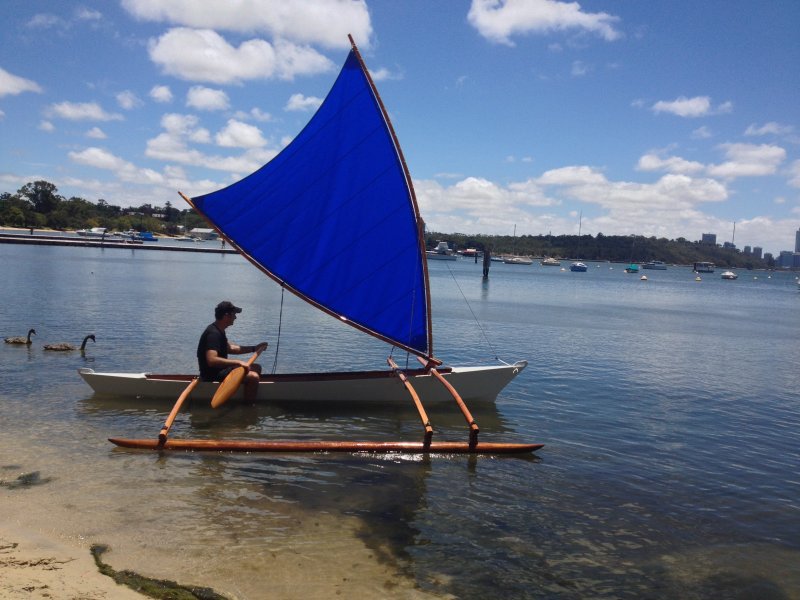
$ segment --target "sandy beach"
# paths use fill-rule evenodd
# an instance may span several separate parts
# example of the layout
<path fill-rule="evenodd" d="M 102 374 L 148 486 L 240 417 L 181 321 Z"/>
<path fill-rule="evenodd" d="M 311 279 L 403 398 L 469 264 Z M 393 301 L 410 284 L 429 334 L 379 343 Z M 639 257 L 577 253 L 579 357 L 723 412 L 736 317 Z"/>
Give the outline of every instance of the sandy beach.
<path fill-rule="evenodd" d="M 88 600 L 105 599 L 134 600 L 147 597 L 124 586 L 119 585 L 111 578 L 100 573 L 88 548 L 75 548 L 33 532 L 15 528 L 12 524 L 4 523 L 0 532 L 0 597 L 7 599 L 84 599 Z"/>

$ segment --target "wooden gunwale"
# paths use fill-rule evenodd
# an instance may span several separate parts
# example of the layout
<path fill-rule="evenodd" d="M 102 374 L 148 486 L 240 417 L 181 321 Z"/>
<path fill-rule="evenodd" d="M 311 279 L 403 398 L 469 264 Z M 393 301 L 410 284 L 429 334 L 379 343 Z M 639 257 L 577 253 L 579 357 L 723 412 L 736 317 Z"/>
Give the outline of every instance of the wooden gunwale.
<path fill-rule="evenodd" d="M 347 380 L 364 379 L 383 379 L 395 377 L 394 371 L 389 370 L 385 371 L 356 371 L 320 373 L 261 374 L 261 382 L 274 381 L 278 382 L 307 381 Z M 151 379 L 189 382 L 196 375 L 182 374 L 159 374 L 147 373 L 144 378 Z M 412 377 L 430 374 L 427 369 L 407 369 L 401 371 L 408 377 Z M 453 370 L 449 367 L 437 368 L 439 373 L 447 374 Z"/>

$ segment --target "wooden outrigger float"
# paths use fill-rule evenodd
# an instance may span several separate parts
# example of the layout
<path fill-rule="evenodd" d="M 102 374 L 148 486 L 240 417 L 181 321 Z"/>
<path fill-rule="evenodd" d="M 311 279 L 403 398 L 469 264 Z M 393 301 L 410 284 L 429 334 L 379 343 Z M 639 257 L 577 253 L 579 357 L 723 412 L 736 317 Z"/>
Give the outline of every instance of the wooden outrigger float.
<path fill-rule="evenodd" d="M 388 374 L 405 389 L 419 415 L 423 428 L 422 441 L 295 441 L 167 439 L 176 415 L 192 393 L 212 394 L 211 407 L 219 407 L 235 394 L 245 370 L 239 367 L 217 385 L 177 377 L 157 381 L 142 374 L 126 379 L 132 386 L 149 382 L 163 390 L 186 384 L 157 437 L 150 439 L 108 438 L 119 447 L 138 449 L 243 452 L 337 452 L 511 454 L 532 453 L 543 444 L 479 442 L 479 428 L 453 381 L 474 382 L 482 389 L 471 393 L 492 398 L 528 364 L 524 361 L 502 367 L 442 368 L 442 362 L 433 355 L 429 281 L 422 220 L 408 169 L 387 112 L 352 37 L 351 51 L 332 89 L 310 122 L 282 152 L 256 172 L 221 190 L 193 198 L 180 194 L 236 250 L 285 289 L 341 321 L 416 356 L 423 366 L 421 373 L 400 369 L 390 355 L 387 361 L 391 372 L 361 375 L 364 386 L 351 384 L 351 389 L 380 389 Z M 469 427 L 466 441 L 434 441 L 434 432 L 416 385 L 427 394 L 455 402 Z M 258 396 L 297 392 L 285 378 L 262 375 Z M 124 381 L 125 374 L 97 374 L 87 369 L 80 374 L 96 390 Z M 348 380 L 347 374 L 335 374 L 335 383 Z M 309 390 L 319 400 L 319 388 L 313 389 L 314 375 Z"/>

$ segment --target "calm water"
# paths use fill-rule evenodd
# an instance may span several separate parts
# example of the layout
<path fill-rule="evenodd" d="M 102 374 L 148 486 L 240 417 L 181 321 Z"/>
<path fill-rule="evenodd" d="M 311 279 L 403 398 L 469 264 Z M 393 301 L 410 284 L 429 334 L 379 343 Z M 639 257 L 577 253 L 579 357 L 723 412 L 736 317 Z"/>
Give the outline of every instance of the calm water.
<path fill-rule="evenodd" d="M 623 265 L 591 264 L 587 273 L 493 263 L 488 283 L 482 281 L 480 263 L 431 263 L 435 354 L 449 362 L 467 364 L 528 359 L 531 366 L 490 405 L 471 407 L 486 440 L 545 442 L 538 458 L 294 455 L 155 454 L 114 449 L 106 437 L 155 437 L 171 407 L 92 395 L 75 370 L 194 371 L 196 340 L 220 299 L 230 299 L 246 309 L 228 335 L 245 344 L 269 339 L 271 355 L 260 358 L 267 371 L 273 368 L 281 298 L 279 288 L 238 256 L 127 250 L 0 245 L 2 273 L 0 336 L 22 335 L 32 326 L 39 332 L 31 349 L 0 344 L 0 480 L 38 471 L 40 484 L 21 488 L 0 487 L 4 519 L 82 544 L 108 543 L 112 566 L 214 588 L 234 598 L 326 598 L 354 593 L 367 598 L 800 598 L 800 450 L 800 294 L 792 274 L 739 271 L 739 281 L 721 281 L 719 271 L 698 283 L 688 268 L 646 272 L 649 282 L 623 273 Z M 417 439 L 421 432 L 413 407 L 353 410 L 344 405 L 330 408 L 273 406 L 210 408 L 195 406 L 177 417 L 171 436 L 355 439 Z M 383 367 L 388 348 L 286 295 L 277 371 Z M 438 407 L 429 414 L 442 439 L 467 437 L 458 411 Z M 79 342 L 89 332 L 98 336 L 85 355 L 44 353 L 43 342 Z"/>

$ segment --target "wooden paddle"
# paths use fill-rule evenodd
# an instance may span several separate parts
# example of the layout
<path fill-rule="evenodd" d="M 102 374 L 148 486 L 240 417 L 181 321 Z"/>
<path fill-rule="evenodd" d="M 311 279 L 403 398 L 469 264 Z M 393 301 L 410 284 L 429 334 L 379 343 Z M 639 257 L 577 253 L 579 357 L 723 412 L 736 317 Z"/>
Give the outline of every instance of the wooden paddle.
<path fill-rule="evenodd" d="M 233 369 L 220 384 L 211 401 L 211 408 L 217 408 L 229 400 L 232 395 L 237 391 L 243 380 L 246 374 L 245 368 L 241 366 Z M 253 364 L 264 349 L 258 349 L 254 354 L 246 363 L 248 367 Z"/>
<path fill-rule="evenodd" d="M 200 380 L 199 377 L 195 377 L 180 395 L 159 434 L 158 439 L 158 447 L 161 448 L 164 444 L 166 442 L 168 433 L 182 405 Z"/>

